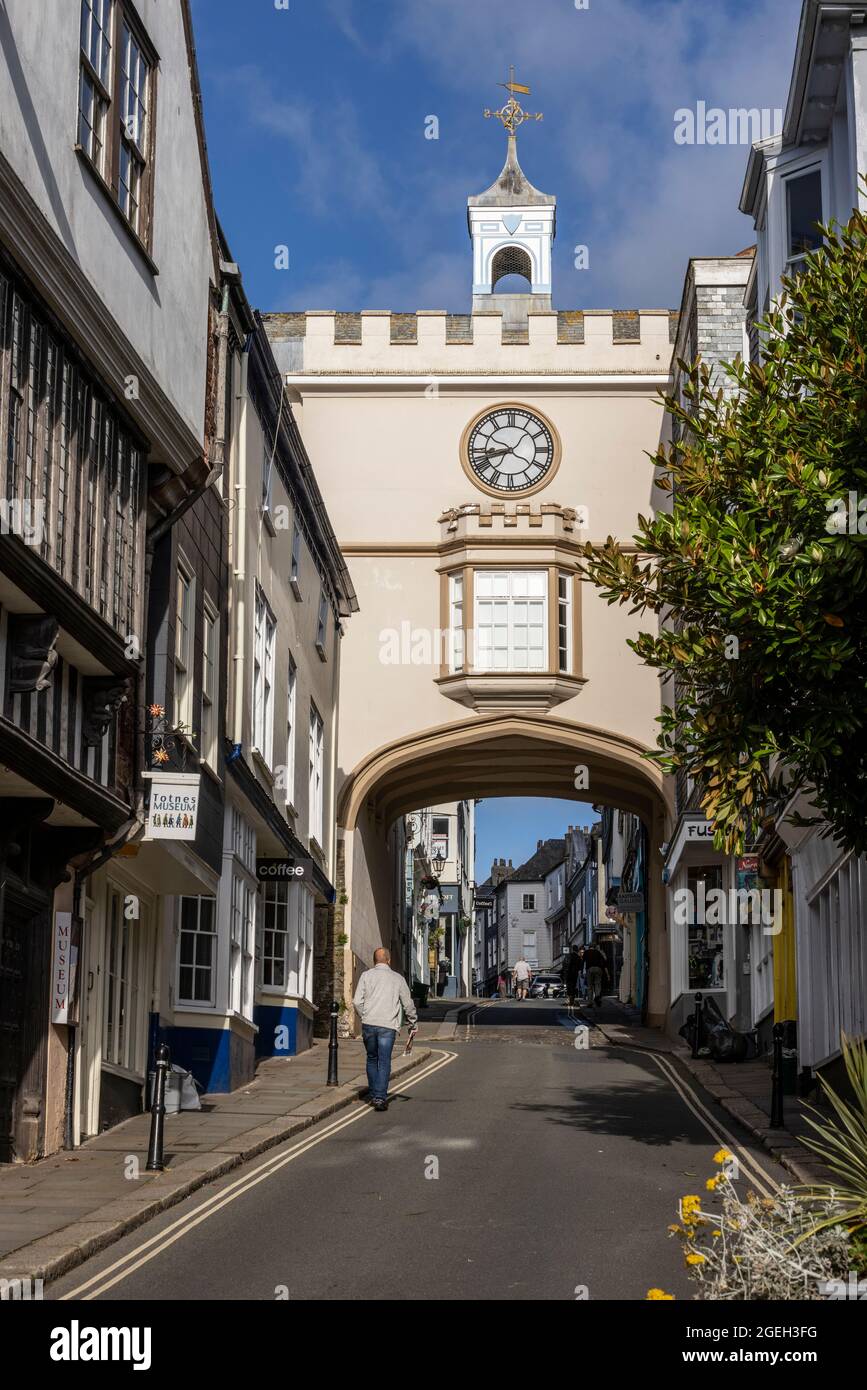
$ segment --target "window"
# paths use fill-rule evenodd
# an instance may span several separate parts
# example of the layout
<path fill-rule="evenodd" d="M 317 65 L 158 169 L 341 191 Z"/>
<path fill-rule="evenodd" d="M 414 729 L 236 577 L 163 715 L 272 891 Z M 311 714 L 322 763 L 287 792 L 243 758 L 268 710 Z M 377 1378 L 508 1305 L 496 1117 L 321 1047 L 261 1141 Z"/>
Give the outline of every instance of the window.
<path fill-rule="evenodd" d="M 181 560 L 178 565 L 176 591 L 175 653 L 175 722 L 188 732 L 192 728 L 193 669 L 194 580 L 191 569 Z"/>
<path fill-rule="evenodd" d="M 687 989 L 692 990 L 721 989 L 725 988 L 724 947 L 724 926 L 704 921 L 706 899 L 711 892 L 722 888 L 722 868 L 718 865 L 705 867 L 690 867 L 687 876 L 687 886 L 691 894 L 689 901 L 692 908 L 687 926 Z"/>
<path fill-rule="evenodd" d="M 262 911 L 262 982 L 265 987 L 285 989 L 288 951 L 288 899 L 290 888 L 295 886 L 283 881 L 266 881 L 260 885 L 260 903 Z"/>
<path fill-rule="evenodd" d="M 211 604 L 206 600 L 204 605 L 202 695 L 200 751 L 202 759 L 214 770 L 217 766 L 217 721 L 218 655 L 219 650 L 218 641 L 219 619 Z"/>
<path fill-rule="evenodd" d="M 536 933 L 533 931 L 524 931 L 522 934 L 522 952 L 525 958 L 529 961 L 534 961 L 536 953 Z"/>
<path fill-rule="evenodd" d="M 293 528 L 290 570 L 290 585 L 296 599 L 301 600 L 300 575 L 301 547 L 301 533 L 296 523 Z"/>
<path fill-rule="evenodd" d="M 324 725 L 321 717 L 315 706 L 311 704 L 309 732 L 309 834 L 322 847 L 324 840 L 323 782 L 324 774 Z"/>
<path fill-rule="evenodd" d="M 296 723 L 297 670 L 291 653 L 288 658 L 287 681 L 287 739 L 285 785 L 285 800 L 288 805 L 294 805 L 295 795 L 295 743 L 297 734 Z"/>
<path fill-rule="evenodd" d="M 137 1071 L 138 1050 L 140 953 L 143 936 L 143 920 L 128 919 L 124 912 L 124 895 L 117 889 L 109 886 L 106 907 L 106 949 L 107 968 L 105 978 L 103 1061 L 127 1071 Z"/>
<path fill-rule="evenodd" d="M 796 273 L 801 269 L 808 253 L 822 244 L 822 237 L 817 225 L 822 219 L 821 170 L 815 169 L 807 173 L 786 180 L 787 250 L 787 273 Z"/>
<path fill-rule="evenodd" d="M 274 665 L 276 634 L 276 620 L 260 588 L 257 584 L 255 606 L 253 687 L 253 744 L 270 768 L 273 752 L 273 721 Z"/>
<path fill-rule="evenodd" d="M 571 673 L 573 662 L 572 603 L 572 576 L 558 571 L 557 581 L 558 585 L 558 668 L 560 672 Z"/>
<path fill-rule="evenodd" d="M 156 57 L 134 18 L 132 7 L 120 0 L 81 0 L 80 65 L 78 116 L 78 146 L 109 189 L 127 223 L 142 243 L 149 242 L 150 200 L 152 181 L 152 118 Z"/>
<path fill-rule="evenodd" d="M 432 819 L 431 854 L 434 858 L 440 856 L 445 860 L 449 860 L 449 818 L 445 816 L 435 816 Z"/>
<path fill-rule="evenodd" d="M 231 848 L 233 853 L 250 874 L 254 874 L 256 869 L 256 849 L 255 832 L 252 826 L 236 808 L 231 807 Z"/>
<path fill-rule="evenodd" d="M 463 574 L 453 574 L 449 578 L 449 671 L 458 672 L 463 669 L 464 660 L 463 595 Z"/>
<path fill-rule="evenodd" d="M 314 905 L 312 896 L 302 884 L 268 881 L 260 887 L 262 979 L 263 987 L 288 996 L 305 998 L 312 1001 L 313 936 Z"/>
<path fill-rule="evenodd" d="M 317 625 L 316 648 L 321 660 L 326 660 L 326 646 L 328 611 L 328 599 L 323 587 L 320 596 Z"/>
<path fill-rule="evenodd" d="M 112 0 L 81 0 L 81 45 L 78 142 L 97 170 L 104 176 L 104 160 L 106 137 L 106 120 L 110 101 L 109 90 L 111 82 L 111 32 Z"/>
<path fill-rule="evenodd" d="M 178 1003 L 215 1005 L 215 982 L 217 957 L 216 902 L 213 897 L 180 897 L 180 923 L 178 965 Z"/>
<path fill-rule="evenodd" d="M 230 941 L 229 997 L 229 1008 L 244 1018 L 252 1019 L 254 941 L 255 927 L 255 890 L 246 879 L 233 873 L 231 887 Z"/>
<path fill-rule="evenodd" d="M 536 911 L 536 893 L 524 893 L 522 896 L 522 911 Z"/>
<path fill-rule="evenodd" d="M 475 605 L 476 669 L 481 670 L 511 671 L 544 670 L 547 665 L 546 638 L 547 572 L 523 571 L 510 572 L 478 570 L 475 576 Z"/>

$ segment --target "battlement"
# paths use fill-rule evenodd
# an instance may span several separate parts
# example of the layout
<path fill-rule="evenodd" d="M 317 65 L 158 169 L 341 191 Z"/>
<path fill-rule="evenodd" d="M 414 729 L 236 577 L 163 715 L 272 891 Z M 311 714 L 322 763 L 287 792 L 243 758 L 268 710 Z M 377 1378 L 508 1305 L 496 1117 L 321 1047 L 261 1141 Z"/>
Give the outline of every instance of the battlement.
<path fill-rule="evenodd" d="M 679 313 L 666 309 L 644 310 L 531 310 L 522 324 L 507 323 L 501 310 L 461 314 L 432 310 L 409 313 L 372 310 L 357 312 L 321 311 L 270 313 L 262 316 L 279 366 L 290 375 L 446 374 L 501 373 L 667 373 L 677 332 Z"/>

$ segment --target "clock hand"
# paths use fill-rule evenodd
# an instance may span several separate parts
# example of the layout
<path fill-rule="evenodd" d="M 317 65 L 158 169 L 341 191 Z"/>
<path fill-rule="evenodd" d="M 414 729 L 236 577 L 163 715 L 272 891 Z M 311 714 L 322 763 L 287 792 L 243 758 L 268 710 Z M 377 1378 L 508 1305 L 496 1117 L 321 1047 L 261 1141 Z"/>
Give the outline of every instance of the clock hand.
<path fill-rule="evenodd" d="M 491 451 L 486 451 L 486 455 L 488 459 L 500 457 L 511 452 L 511 448 L 509 446 Z"/>

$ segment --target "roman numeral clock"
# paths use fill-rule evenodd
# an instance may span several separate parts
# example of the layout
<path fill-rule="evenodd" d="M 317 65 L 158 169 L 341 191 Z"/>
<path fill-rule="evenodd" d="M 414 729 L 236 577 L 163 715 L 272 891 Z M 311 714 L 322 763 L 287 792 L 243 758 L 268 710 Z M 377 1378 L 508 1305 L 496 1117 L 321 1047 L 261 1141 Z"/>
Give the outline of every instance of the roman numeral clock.
<path fill-rule="evenodd" d="M 545 486 L 551 479 L 559 466 L 561 451 L 559 436 L 553 424 L 536 411 L 514 402 L 507 402 L 492 409 L 487 407 L 470 421 L 461 440 L 461 461 L 465 471 L 476 486 L 490 495 L 503 498 L 530 494 Z"/>

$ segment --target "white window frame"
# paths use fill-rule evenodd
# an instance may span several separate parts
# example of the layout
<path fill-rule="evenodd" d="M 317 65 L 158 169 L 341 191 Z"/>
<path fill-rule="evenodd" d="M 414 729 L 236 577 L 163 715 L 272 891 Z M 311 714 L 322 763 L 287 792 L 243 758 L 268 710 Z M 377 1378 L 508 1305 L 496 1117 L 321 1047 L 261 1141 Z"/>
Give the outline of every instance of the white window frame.
<path fill-rule="evenodd" d="M 175 978 L 176 982 L 176 997 L 179 1005 L 201 1009 L 216 1008 L 216 1001 L 219 937 L 216 898 L 208 895 L 180 895 L 177 900 L 177 946 Z M 182 970 L 191 970 L 194 989 L 197 975 L 201 970 L 209 975 L 209 989 L 207 998 L 189 998 L 181 991 Z M 197 958 L 197 951 L 194 944 L 193 960 L 190 964 L 182 961 L 184 937 L 192 937 L 195 944 L 200 940 L 209 939 L 211 943 L 211 959 L 209 964 L 199 965 Z M 183 905 L 185 901 L 196 903 L 196 931 L 185 930 L 183 924 Z M 203 900 L 211 904 L 211 930 L 203 931 L 201 927 Z"/>
<path fill-rule="evenodd" d="M 254 963 L 256 920 L 256 889 L 244 874 L 233 872 L 231 878 L 229 949 L 229 1005 L 230 1011 L 247 1020 L 252 1020 L 254 992 Z"/>
<path fill-rule="evenodd" d="M 315 704 L 311 700 L 309 723 L 309 791 L 308 820 L 309 836 L 316 841 L 320 848 L 324 848 L 324 775 L 325 771 L 324 754 L 324 722 Z"/>
<path fill-rule="evenodd" d="M 193 717 L 193 695 L 194 691 L 193 668 L 195 637 L 196 583 L 193 568 L 183 555 L 179 553 L 175 589 L 174 691 L 175 724 L 182 727 L 187 734 L 192 731 Z M 185 597 L 182 605 L 182 591 Z"/>
<path fill-rule="evenodd" d="M 114 1068 L 125 1073 L 140 1074 L 142 1047 L 141 1032 L 143 1025 L 140 970 L 146 939 L 142 919 L 128 919 L 125 914 L 125 892 L 117 884 L 109 882 L 106 889 L 104 961 L 105 965 L 102 1031 L 102 1061 Z"/>
<path fill-rule="evenodd" d="M 481 672 L 529 674 L 548 671 L 548 593 L 549 577 L 547 569 L 533 570 L 520 569 L 510 570 L 477 569 L 474 578 L 474 671 Z M 541 643 L 535 643 L 530 639 L 533 633 L 541 633 Z M 519 639 L 522 628 L 526 630 L 526 647 Z M 497 653 L 505 653 L 505 663 L 497 658 Z M 487 587 L 501 592 L 484 593 Z M 529 593 L 530 587 L 536 587 L 539 592 Z M 519 622 L 523 605 L 527 610 Z"/>
<path fill-rule="evenodd" d="M 320 591 L 320 596 L 317 621 L 317 631 L 315 645 L 318 654 L 321 660 L 327 660 L 326 639 L 327 641 L 329 603 L 324 584 Z"/>
<path fill-rule="evenodd" d="M 522 893 L 522 911 L 527 912 L 536 912 L 536 898 L 537 896 L 535 892 Z"/>
<path fill-rule="evenodd" d="M 217 771 L 219 688 L 219 613 L 206 596 L 203 605 L 203 641 L 201 699 L 200 757 L 212 770 Z M 209 645 L 212 649 L 209 656 Z"/>
<path fill-rule="evenodd" d="M 463 614 L 464 602 L 464 578 L 463 571 L 449 575 L 449 671 L 454 674 L 463 670 L 465 657 L 465 639 Z"/>
<path fill-rule="evenodd" d="M 270 769 L 272 763 L 273 749 L 275 655 L 277 628 L 276 619 L 261 587 L 257 582 L 256 589 L 254 631 L 252 730 L 253 746 Z"/>
<path fill-rule="evenodd" d="M 301 556 L 301 548 L 302 538 L 300 529 L 294 521 L 293 523 L 289 583 L 296 600 L 301 601 L 302 595 L 300 580 Z"/>
<path fill-rule="evenodd" d="M 558 570 L 556 574 L 557 593 L 558 641 L 558 670 L 564 674 L 572 674 L 574 665 L 574 644 L 573 621 L 574 579 L 567 571 Z"/>
<path fill-rule="evenodd" d="M 296 753 L 297 732 L 296 719 L 297 693 L 297 667 L 290 651 L 287 660 L 287 738 L 285 784 L 285 801 L 288 806 L 294 807 L 295 801 Z"/>

